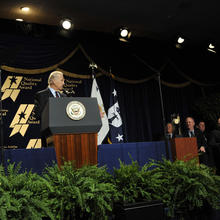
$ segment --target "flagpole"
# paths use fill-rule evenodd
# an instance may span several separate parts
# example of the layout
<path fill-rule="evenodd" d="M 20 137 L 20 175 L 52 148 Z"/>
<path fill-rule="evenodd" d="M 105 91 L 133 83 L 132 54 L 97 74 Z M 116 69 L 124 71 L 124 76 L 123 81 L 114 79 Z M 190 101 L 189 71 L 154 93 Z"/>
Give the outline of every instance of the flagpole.
<path fill-rule="evenodd" d="M 158 72 L 157 75 L 159 87 L 160 98 L 161 110 L 162 115 L 163 127 L 163 133 L 165 142 L 166 158 L 168 160 L 170 159 L 169 155 L 169 151 L 168 140 L 166 137 L 166 121 L 164 111 L 163 99 L 161 85 L 160 72 Z"/>
<path fill-rule="evenodd" d="M 97 69 L 97 65 L 94 63 L 90 63 L 89 66 L 90 69 L 91 67 L 92 71 L 92 77 L 95 78 L 95 71 L 93 70 Z"/>
<path fill-rule="evenodd" d="M 98 133 L 98 145 L 102 144 L 102 143 L 106 136 L 109 130 L 109 125 L 107 115 L 105 111 L 104 105 L 100 91 L 94 75 L 94 70 L 97 69 L 97 65 L 95 63 L 91 63 L 88 67 L 92 69 L 93 79 L 91 91 L 91 97 L 96 98 L 97 100 L 98 107 L 100 112 L 101 122 L 102 120 L 102 126 Z"/>

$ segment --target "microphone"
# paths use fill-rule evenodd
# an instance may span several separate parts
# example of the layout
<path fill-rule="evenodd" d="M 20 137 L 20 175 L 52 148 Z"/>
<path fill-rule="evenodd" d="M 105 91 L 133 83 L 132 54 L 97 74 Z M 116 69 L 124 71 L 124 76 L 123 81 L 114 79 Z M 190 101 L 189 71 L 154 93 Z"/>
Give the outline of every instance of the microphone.
<path fill-rule="evenodd" d="M 63 89 L 63 93 L 69 97 L 70 97 L 74 96 L 75 92 L 71 89 Z"/>

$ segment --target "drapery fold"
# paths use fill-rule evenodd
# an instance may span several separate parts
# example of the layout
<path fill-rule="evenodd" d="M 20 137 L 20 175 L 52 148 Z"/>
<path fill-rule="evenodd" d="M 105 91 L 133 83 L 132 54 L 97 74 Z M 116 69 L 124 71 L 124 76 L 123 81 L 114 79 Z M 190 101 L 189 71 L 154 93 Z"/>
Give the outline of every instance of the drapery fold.
<path fill-rule="evenodd" d="M 2 83 L 6 82 L 8 75 L 10 80 L 15 76 L 29 79 L 33 78 L 32 83 L 37 79 L 37 86 L 33 86 L 27 81 L 18 87 L 20 92 L 17 97 L 14 104 L 10 98 L 3 100 L 3 106 L 7 113 L 4 119 L 4 123 L 6 134 L 4 135 L 9 137 L 11 131 L 10 124 L 20 104 L 33 104 L 33 96 L 35 92 L 47 86 L 47 78 L 50 72 L 56 69 L 63 71 L 68 85 L 75 84 L 71 91 L 74 96 L 90 96 L 92 81 L 92 75 L 89 66 L 90 63 L 96 63 L 97 67 L 95 74 L 103 99 L 105 110 L 109 109 L 110 79 L 114 80 L 117 89 L 125 139 L 129 142 L 149 141 L 156 140 L 163 132 L 163 127 L 161 109 L 160 96 L 158 84 L 158 73 L 161 77 L 161 80 L 164 110 L 166 121 L 170 121 L 170 115 L 174 113 L 179 113 L 183 122 L 185 116 L 194 114 L 192 107 L 196 99 L 206 94 L 207 88 L 213 88 L 214 84 L 199 81 L 177 69 L 179 67 L 173 65 L 164 58 L 165 62 L 160 62 L 160 65 L 154 66 L 150 61 L 145 58 L 139 59 L 139 55 L 133 56 L 134 53 L 128 54 L 129 50 L 119 45 L 118 54 L 116 52 L 116 46 L 111 50 L 110 45 L 106 45 L 107 49 L 98 47 L 99 41 L 94 42 L 82 43 L 78 40 L 32 38 L 28 36 L 16 36 L 0 34 L 0 61 L 3 78 Z M 17 135 L 6 139 L 12 146 L 14 141 L 18 140 Z M 32 138 L 32 133 L 27 130 L 26 136 Z M 13 52 L 13 48 L 15 49 L 14 54 L 8 54 Z M 179 78 L 176 83 L 174 78 Z M 172 78 L 172 73 L 176 76 Z M 7 56 L 3 61 L 3 57 Z M 173 72 L 169 72 L 171 68 Z M 24 147 L 23 143 L 20 144 Z"/>
<path fill-rule="evenodd" d="M 47 67 L 31 69 L 20 68 L 18 67 L 14 67 L 6 65 L 1 65 L 1 69 L 11 72 L 25 74 L 37 74 L 44 73 L 57 69 L 64 72 L 64 74 L 65 74 L 72 77 L 83 79 L 87 79 L 91 78 L 91 74 L 78 74 L 61 68 L 59 67 L 63 64 L 67 62 L 75 55 L 78 50 L 80 50 L 88 61 L 88 62 L 93 63 L 94 63 L 94 59 L 92 59 L 91 55 L 90 57 L 84 48 L 81 44 L 78 44 L 69 54 L 57 63 L 51 66 Z M 140 60 L 142 64 L 147 66 L 153 73 L 149 76 L 145 78 L 137 80 L 132 80 L 117 76 L 117 73 L 115 74 L 105 70 L 98 64 L 97 63 L 97 68 L 99 72 L 96 77 L 98 77 L 102 75 L 105 75 L 111 77 L 115 80 L 123 83 L 132 84 L 138 84 L 146 82 L 153 79 L 157 79 L 157 74 L 163 71 L 164 67 L 168 64 L 165 64 L 158 70 L 148 64 L 147 62 L 140 58 L 136 55 L 134 55 L 134 58 Z M 161 82 L 164 86 L 175 88 L 182 88 L 190 85 L 191 83 L 200 86 L 214 86 L 218 84 L 213 84 L 200 82 L 188 76 L 179 69 L 174 63 L 170 61 L 169 63 L 173 66 L 176 71 L 177 75 L 178 74 L 188 81 L 181 83 L 172 83 L 162 79 Z M 134 75 L 136 74 L 135 72 Z"/>

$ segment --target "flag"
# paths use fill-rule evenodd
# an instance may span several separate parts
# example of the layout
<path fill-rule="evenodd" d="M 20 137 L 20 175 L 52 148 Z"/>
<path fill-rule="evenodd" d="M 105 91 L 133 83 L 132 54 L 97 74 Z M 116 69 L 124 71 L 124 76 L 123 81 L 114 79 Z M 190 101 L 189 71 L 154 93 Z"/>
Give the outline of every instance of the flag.
<path fill-rule="evenodd" d="M 120 143 L 124 142 L 123 132 L 122 127 L 122 119 L 120 113 L 120 109 L 117 96 L 117 92 L 114 85 L 114 81 L 112 79 L 111 82 L 111 87 L 110 106 L 108 110 L 108 117 L 110 129 L 110 134 L 109 136 L 112 143 Z"/>
<path fill-rule="evenodd" d="M 109 125 L 108 120 L 104 107 L 101 95 L 95 78 L 93 78 L 93 81 L 91 93 L 91 97 L 96 97 L 97 99 L 98 104 L 100 112 L 102 122 L 102 126 L 99 132 L 98 133 L 98 145 L 102 144 L 102 143 L 109 131 Z"/>

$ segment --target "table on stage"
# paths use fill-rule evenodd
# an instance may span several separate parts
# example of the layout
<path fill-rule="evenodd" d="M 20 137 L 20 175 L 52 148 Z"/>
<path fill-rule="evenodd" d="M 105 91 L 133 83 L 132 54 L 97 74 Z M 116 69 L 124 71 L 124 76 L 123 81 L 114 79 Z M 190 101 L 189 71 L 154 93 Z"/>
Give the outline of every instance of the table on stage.
<path fill-rule="evenodd" d="M 157 142 L 140 142 L 132 143 L 110 144 L 104 144 L 98 146 L 98 167 L 106 165 L 108 170 L 111 172 L 114 167 L 119 169 L 119 159 L 126 164 L 130 164 L 134 159 L 138 162 L 141 167 L 151 159 L 162 160 L 163 156 L 165 159 L 166 157 L 165 141 L 159 141 Z M 4 161 L 3 165 L 7 166 L 7 161 L 18 163 L 21 162 L 21 171 L 27 170 L 27 171 L 31 170 L 36 173 L 41 174 L 46 166 L 52 166 L 55 161 L 56 164 L 56 157 L 55 150 L 53 147 L 37 149 L 4 149 L 3 154 Z"/>
<path fill-rule="evenodd" d="M 98 166 L 104 166 L 105 164 L 110 172 L 112 171 L 114 167 L 119 169 L 120 165 L 119 159 L 126 164 L 131 164 L 132 160 L 137 161 L 140 166 L 142 166 L 148 162 L 152 159 L 158 160 L 162 160 L 162 158 L 166 158 L 166 154 L 165 143 L 164 141 L 159 141 L 157 142 L 140 142 L 132 143 L 110 144 L 112 145 L 106 144 L 100 145 L 98 149 Z M 171 154 L 168 155 L 171 156 Z"/>

